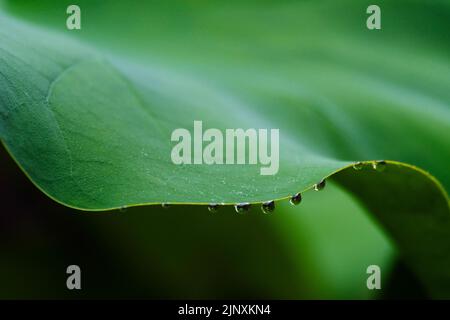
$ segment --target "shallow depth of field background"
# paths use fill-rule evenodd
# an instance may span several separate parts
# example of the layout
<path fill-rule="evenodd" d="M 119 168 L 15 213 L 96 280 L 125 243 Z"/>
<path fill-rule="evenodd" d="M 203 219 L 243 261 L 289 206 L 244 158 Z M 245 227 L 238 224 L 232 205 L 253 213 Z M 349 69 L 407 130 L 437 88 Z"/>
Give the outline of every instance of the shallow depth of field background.
<path fill-rule="evenodd" d="M 100 213 L 79 212 L 57 204 L 38 191 L 24 175 L 2 147 L 0 154 L 0 289 L 0 298 L 276 298 L 290 299 L 321 298 L 354 299 L 405 297 L 422 297 L 423 293 L 415 278 L 404 265 L 394 245 L 365 209 L 347 193 L 331 181 L 323 191 L 306 193 L 301 204 L 295 208 L 287 202 L 278 203 L 274 214 L 265 215 L 255 206 L 247 215 L 237 215 L 231 207 L 212 213 L 202 206 L 182 206 L 165 209 L 155 206 Z M 67 1 L 0 1 L 4 10 L 29 21 L 65 33 L 119 55 L 126 54 L 139 61 L 149 60 L 156 65 L 168 61 L 185 70 L 201 70 L 202 61 L 211 61 L 217 52 L 226 52 L 227 59 L 207 64 L 222 69 L 229 63 L 246 63 L 253 58 L 245 47 L 233 48 L 234 39 L 227 36 L 227 29 L 221 29 L 222 23 L 214 24 L 214 19 L 229 20 L 229 28 L 242 30 L 242 38 L 258 33 L 258 41 L 279 41 L 279 52 L 264 52 L 268 65 L 275 63 L 280 54 L 287 60 L 297 53 L 295 43 L 305 41 L 317 43 L 317 59 L 330 59 L 320 50 L 324 41 L 345 50 L 345 42 L 362 37 L 376 37 L 365 29 L 367 1 L 361 1 L 360 11 L 349 11 L 324 0 L 310 15 L 300 10 L 297 16 L 269 1 L 248 2 L 228 1 L 210 17 L 208 1 L 192 1 L 158 4 L 140 1 L 113 2 L 103 1 L 77 1 L 82 10 L 82 30 L 69 32 L 65 28 Z M 366 267 L 374 263 L 382 268 L 382 291 L 369 291 L 366 287 Z M 71 264 L 80 265 L 82 272 L 82 291 L 66 290 L 66 267 Z M 296 39 L 275 32 L 267 34 L 268 25 L 279 26 L 285 17 L 295 20 L 300 32 Z M 409 21 L 386 15 L 382 23 L 398 31 L 407 29 Z M 253 27 L 261 24 L 261 33 L 233 23 L 235 15 L 248 15 Z M 308 29 L 323 30 L 324 38 L 308 37 Z M 202 47 L 202 37 L 216 37 L 211 47 Z M 292 0 L 292 9 L 314 6 L 309 0 L 298 5 Z M 411 20 L 416 22 L 422 11 L 411 9 Z M 332 21 L 340 21 L 339 28 L 327 29 Z M 390 4 L 389 8 L 400 11 L 403 7 Z M 260 7 L 259 14 L 251 14 L 254 6 Z M 436 39 L 436 51 L 443 45 Z M 432 19 L 425 13 L 423 19 Z"/>

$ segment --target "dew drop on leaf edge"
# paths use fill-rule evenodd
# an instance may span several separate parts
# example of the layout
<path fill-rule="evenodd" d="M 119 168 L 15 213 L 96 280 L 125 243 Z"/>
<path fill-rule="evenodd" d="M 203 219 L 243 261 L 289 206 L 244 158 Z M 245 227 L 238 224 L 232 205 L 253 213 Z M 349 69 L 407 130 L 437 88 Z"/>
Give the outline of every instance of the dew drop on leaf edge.
<path fill-rule="evenodd" d="M 171 205 L 167 203 L 162 203 L 161 206 L 163 209 L 167 209 L 171 207 Z"/>
<path fill-rule="evenodd" d="M 382 160 L 378 161 L 374 161 L 372 164 L 373 169 L 374 169 L 379 172 L 381 172 L 385 170 L 387 163 L 386 165 L 386 161 Z"/>
<path fill-rule="evenodd" d="M 353 165 L 354 170 L 361 170 L 363 167 L 363 163 L 361 162 L 357 162 L 354 164 Z"/>
<path fill-rule="evenodd" d="M 275 201 L 271 200 L 272 201 L 268 201 L 263 203 L 262 202 L 261 209 L 263 212 L 263 213 L 268 214 L 274 211 L 275 209 Z"/>
<path fill-rule="evenodd" d="M 239 203 L 234 206 L 236 212 L 242 214 L 249 211 L 251 206 L 249 203 Z"/>
<path fill-rule="evenodd" d="M 314 190 L 317 191 L 323 190 L 325 188 L 326 182 L 324 178 L 323 180 L 321 180 L 318 184 L 317 182 L 314 186 Z"/>
<path fill-rule="evenodd" d="M 208 211 L 212 212 L 213 213 L 218 211 L 219 209 L 219 204 L 215 203 L 212 203 L 208 205 Z"/>
<path fill-rule="evenodd" d="M 301 193 L 297 193 L 291 197 L 290 200 L 289 200 L 292 205 L 296 205 L 300 204 L 301 200 L 302 202 L 302 197 Z"/>

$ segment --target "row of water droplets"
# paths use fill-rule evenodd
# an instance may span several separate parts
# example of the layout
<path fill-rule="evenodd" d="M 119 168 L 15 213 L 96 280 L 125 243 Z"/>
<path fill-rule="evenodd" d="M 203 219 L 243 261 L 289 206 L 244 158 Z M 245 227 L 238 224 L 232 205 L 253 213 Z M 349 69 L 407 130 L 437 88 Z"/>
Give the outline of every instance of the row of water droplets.
<path fill-rule="evenodd" d="M 272 213 L 275 209 L 275 200 L 272 200 L 261 203 L 261 209 L 264 214 Z M 234 206 L 236 212 L 240 214 L 245 213 L 249 211 L 252 205 L 249 203 L 243 202 L 245 203 L 239 203 Z M 301 193 L 295 193 L 289 200 L 292 205 L 298 205 L 302 201 L 302 197 Z M 225 204 L 214 203 L 208 204 L 208 210 L 213 213 L 219 211 L 219 208 Z M 326 182 L 325 180 L 321 180 L 321 181 L 313 186 L 313 190 L 318 191 L 324 189 Z M 167 203 L 161 203 L 162 208 L 166 209 L 170 208 L 171 205 Z"/>
<path fill-rule="evenodd" d="M 275 209 L 275 201 L 273 200 L 261 203 L 261 209 L 264 214 L 272 213 Z M 385 170 L 387 163 L 383 160 L 379 160 L 368 163 L 369 166 L 370 164 L 374 170 L 381 172 Z M 251 207 L 251 203 L 241 203 L 234 205 L 235 211 L 240 214 L 245 213 L 249 211 Z M 290 197 L 289 202 L 295 206 L 301 203 L 302 199 L 302 193 L 297 193 Z M 219 211 L 220 206 L 223 206 L 223 204 L 216 203 L 212 203 L 208 205 L 208 210 L 213 213 Z M 314 184 L 313 189 L 316 191 L 320 191 L 324 189 L 326 185 L 326 180 L 324 179 L 318 183 Z M 359 162 L 353 164 L 353 169 L 358 171 L 364 168 L 367 163 Z M 167 209 L 171 206 L 169 203 L 161 203 L 162 208 Z M 125 208 L 121 208 L 120 211 L 125 210 Z"/>
<path fill-rule="evenodd" d="M 272 213 L 275 209 L 275 200 L 272 200 L 261 203 L 261 209 L 264 214 Z M 240 214 L 245 213 L 249 211 L 251 207 L 251 203 L 241 203 L 234 205 L 235 211 Z M 289 202 L 293 205 L 298 205 L 302 201 L 302 197 L 301 193 L 297 193 L 291 197 Z M 324 188 L 326 183 L 324 179 L 322 181 L 314 185 L 314 190 L 319 191 Z M 211 212 L 216 212 L 219 210 L 220 204 L 208 204 L 208 210 Z"/>
<path fill-rule="evenodd" d="M 367 165 L 371 165 L 374 170 L 381 172 L 385 170 L 387 164 L 386 161 L 382 160 L 376 160 L 378 161 L 373 161 L 369 163 Z M 354 169 L 359 171 L 359 170 L 363 169 L 363 168 L 366 164 L 367 163 L 359 162 L 358 162 L 353 165 L 353 167 Z"/>
<path fill-rule="evenodd" d="M 275 210 L 275 201 L 271 200 L 261 204 L 261 209 L 263 213 L 268 214 Z M 239 203 L 234 206 L 236 212 L 241 214 L 249 211 L 251 207 L 251 203 Z M 373 169 L 380 172 L 384 171 L 387 163 L 383 160 L 378 160 L 370 163 Z M 295 206 L 301 203 L 302 199 L 302 193 L 295 193 L 289 200 L 291 204 Z M 314 184 L 313 189 L 316 191 L 320 191 L 324 189 L 326 185 L 326 180 L 324 179 L 318 183 Z M 210 204 L 207 209 L 211 212 L 217 212 L 219 208 L 219 204 Z M 364 167 L 365 163 L 361 162 L 358 162 L 353 165 L 354 170 L 360 170 Z"/>

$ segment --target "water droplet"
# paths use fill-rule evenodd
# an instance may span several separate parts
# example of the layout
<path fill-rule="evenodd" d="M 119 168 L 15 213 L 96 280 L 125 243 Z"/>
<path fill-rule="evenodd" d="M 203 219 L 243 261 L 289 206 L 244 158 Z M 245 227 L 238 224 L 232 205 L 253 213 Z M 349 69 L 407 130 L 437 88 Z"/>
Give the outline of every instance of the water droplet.
<path fill-rule="evenodd" d="M 172 206 L 168 203 L 162 203 L 161 205 L 163 209 L 167 209 L 171 207 Z"/>
<path fill-rule="evenodd" d="M 241 204 L 236 204 L 235 207 L 236 212 L 242 214 L 249 211 L 251 206 L 249 203 L 239 203 Z"/>
<path fill-rule="evenodd" d="M 290 198 L 290 203 L 293 205 L 297 205 L 302 201 L 302 197 L 301 193 L 297 193 Z"/>
<path fill-rule="evenodd" d="M 267 214 L 273 212 L 275 209 L 275 203 L 272 199 L 271 201 L 269 201 L 262 203 L 261 210 L 262 208 L 263 213 Z"/>
<path fill-rule="evenodd" d="M 326 184 L 326 182 L 324 178 L 323 180 L 322 180 L 318 183 L 314 185 L 314 189 L 315 191 L 319 191 L 323 189 L 324 189 L 324 188 Z"/>
<path fill-rule="evenodd" d="M 208 205 L 208 210 L 211 212 L 217 212 L 219 209 L 219 204 L 213 203 Z"/>
<path fill-rule="evenodd" d="M 127 211 L 127 207 L 123 206 L 119 208 L 119 212 L 126 212 Z"/>
<path fill-rule="evenodd" d="M 386 161 L 382 160 L 380 161 L 376 161 L 372 163 L 373 170 L 374 169 L 378 171 L 381 172 L 385 170 L 387 163 L 386 165 Z"/>
<path fill-rule="evenodd" d="M 354 164 L 353 167 L 355 170 L 361 170 L 363 168 L 364 164 L 362 162 L 358 162 Z"/>

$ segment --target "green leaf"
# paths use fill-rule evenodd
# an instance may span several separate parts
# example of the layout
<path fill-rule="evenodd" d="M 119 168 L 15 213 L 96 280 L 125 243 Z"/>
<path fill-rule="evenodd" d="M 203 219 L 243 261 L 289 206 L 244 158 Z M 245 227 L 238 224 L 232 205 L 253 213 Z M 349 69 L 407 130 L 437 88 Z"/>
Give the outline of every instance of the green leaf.
<path fill-rule="evenodd" d="M 261 176 L 259 166 L 229 165 L 194 165 L 178 166 L 173 164 L 170 155 L 174 144 L 170 140 L 172 131 L 178 128 L 192 129 L 194 120 L 201 120 L 210 128 L 279 128 L 283 123 L 272 122 L 270 118 L 233 98 L 227 93 L 207 83 L 175 74 L 165 70 L 145 70 L 118 60 L 99 57 L 83 48 L 72 50 L 67 40 L 33 32 L 21 26 L 9 24 L 1 30 L 11 30 L 2 34 L 2 72 L 3 77 L 2 138 L 10 152 L 34 182 L 51 197 L 69 206 L 82 209 L 99 210 L 139 204 L 168 203 L 222 203 L 255 202 L 284 197 L 311 186 L 328 174 L 349 163 L 319 153 L 306 146 L 287 129 L 280 136 L 280 170 L 276 176 Z M 43 71 L 37 69 L 42 64 L 32 65 L 29 54 L 48 67 Z M 40 48 L 43 37 L 48 42 L 59 48 Z M 24 34 L 20 40 L 8 34 Z M 58 56 L 60 60 L 51 60 L 52 55 Z M 30 46 L 37 51 L 30 52 Z M 63 49 L 69 53 L 60 54 Z"/>
<path fill-rule="evenodd" d="M 360 198 L 387 230 L 430 292 L 437 297 L 450 296 L 450 262 L 447 257 L 450 225 L 448 204 L 450 145 L 448 134 L 450 127 L 448 62 L 450 9 L 446 3 L 421 4 L 407 1 L 383 2 L 383 30 L 373 32 L 365 28 L 365 5 L 355 1 L 336 4 L 326 1 L 314 3 L 276 3 L 260 6 L 255 3 L 211 4 L 200 7 L 175 4 L 179 11 L 161 5 L 132 9 L 145 11 L 152 19 L 152 29 L 143 31 L 141 22 L 132 22 L 125 28 L 104 21 L 126 21 L 116 18 L 121 10 L 101 11 L 98 6 L 80 3 L 101 31 L 89 31 L 79 38 L 95 44 L 83 45 L 67 36 L 36 28 L 5 15 L 0 16 L 0 136 L 8 151 L 38 188 L 60 203 L 83 210 L 100 210 L 146 204 L 175 203 L 192 204 L 258 202 L 287 198 L 297 192 L 306 190 L 326 177 L 336 180 Z M 258 166 L 224 166 L 193 165 L 175 166 L 171 161 L 171 132 L 178 127 L 192 130 L 194 120 L 201 120 L 209 128 L 280 128 L 280 170 L 276 176 L 260 176 Z M 373 162 L 365 162 L 364 170 L 353 170 L 352 162 L 385 158 L 387 165 L 383 173 L 370 169 Z M 175 23 L 168 26 L 162 16 Z M 129 50 L 121 42 L 129 39 Z M 407 163 L 423 168 L 432 175 Z"/>

